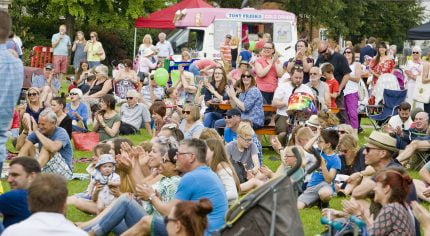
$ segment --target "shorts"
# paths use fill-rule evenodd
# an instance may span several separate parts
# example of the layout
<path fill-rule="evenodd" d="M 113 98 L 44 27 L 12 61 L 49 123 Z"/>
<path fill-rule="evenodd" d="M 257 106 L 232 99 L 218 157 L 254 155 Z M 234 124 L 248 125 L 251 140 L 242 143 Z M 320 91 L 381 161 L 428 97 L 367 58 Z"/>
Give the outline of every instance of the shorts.
<path fill-rule="evenodd" d="M 166 236 L 168 235 L 166 227 L 168 225 L 165 225 L 164 220 L 162 217 L 153 217 L 152 220 L 151 225 L 151 227 L 150 231 L 151 231 L 150 235 L 162 236 Z"/>
<path fill-rule="evenodd" d="M 42 169 L 42 172 L 58 174 L 64 176 L 67 180 L 71 180 L 72 178 L 72 171 L 65 161 L 61 154 L 57 152 L 54 155 Z"/>
<path fill-rule="evenodd" d="M 314 186 L 307 186 L 307 187 L 303 193 L 298 197 L 298 201 L 302 202 L 307 206 L 308 206 L 319 199 L 319 195 L 318 193 L 321 189 L 326 187 L 327 188 L 331 191 L 331 195 L 335 194 L 331 185 L 324 181 Z"/>
<path fill-rule="evenodd" d="M 53 61 L 55 72 L 56 73 L 61 73 L 65 74 L 67 73 L 68 65 L 68 56 L 54 55 L 53 57 Z"/>
<path fill-rule="evenodd" d="M 286 116 L 276 114 L 275 119 L 275 129 L 277 134 L 288 131 L 287 130 L 287 123 L 288 117 Z"/>

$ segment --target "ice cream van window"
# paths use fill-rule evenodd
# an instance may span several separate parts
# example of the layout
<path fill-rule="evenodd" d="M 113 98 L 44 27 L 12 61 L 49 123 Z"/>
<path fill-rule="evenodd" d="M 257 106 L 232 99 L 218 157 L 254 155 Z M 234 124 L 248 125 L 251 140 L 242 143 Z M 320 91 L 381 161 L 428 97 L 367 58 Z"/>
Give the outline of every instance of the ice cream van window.
<path fill-rule="evenodd" d="M 191 29 L 179 29 L 178 31 L 174 32 L 171 35 L 168 39 L 168 40 L 172 45 L 175 54 L 180 54 L 181 52 L 181 48 L 186 47 L 190 49 L 191 50 L 201 51 L 203 47 L 204 32 L 203 30 Z"/>

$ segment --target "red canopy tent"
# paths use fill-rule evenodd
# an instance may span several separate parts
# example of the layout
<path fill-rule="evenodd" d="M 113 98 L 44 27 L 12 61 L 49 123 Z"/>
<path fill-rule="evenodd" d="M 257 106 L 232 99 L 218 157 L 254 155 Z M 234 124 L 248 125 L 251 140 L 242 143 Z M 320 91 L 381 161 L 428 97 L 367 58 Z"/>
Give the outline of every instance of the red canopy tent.
<path fill-rule="evenodd" d="M 214 7 L 203 0 L 183 0 L 183 1 L 163 9 L 150 14 L 146 17 L 140 17 L 135 20 L 135 28 L 145 28 L 168 29 L 174 29 L 175 27 L 173 21 L 176 11 L 185 9 L 186 8 L 209 8 Z"/>

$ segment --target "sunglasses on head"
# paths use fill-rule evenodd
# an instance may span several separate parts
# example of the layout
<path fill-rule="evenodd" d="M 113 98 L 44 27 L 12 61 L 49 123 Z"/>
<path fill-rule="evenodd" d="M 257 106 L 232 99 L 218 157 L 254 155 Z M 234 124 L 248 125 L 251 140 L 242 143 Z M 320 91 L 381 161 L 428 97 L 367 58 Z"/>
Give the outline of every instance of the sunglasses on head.
<path fill-rule="evenodd" d="M 189 114 L 187 115 L 191 114 L 191 111 L 187 111 L 183 110 L 182 113 L 185 114 Z"/>

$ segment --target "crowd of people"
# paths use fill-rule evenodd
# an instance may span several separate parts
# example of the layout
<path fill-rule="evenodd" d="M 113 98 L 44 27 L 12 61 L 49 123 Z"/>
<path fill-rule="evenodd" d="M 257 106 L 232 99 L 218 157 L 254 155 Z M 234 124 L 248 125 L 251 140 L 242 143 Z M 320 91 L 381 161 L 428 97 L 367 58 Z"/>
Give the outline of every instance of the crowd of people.
<path fill-rule="evenodd" d="M 261 34 L 254 47 L 235 36 L 227 35 L 220 48 L 221 60 L 207 59 L 193 60 L 189 50 L 183 47 L 178 79 L 162 87 L 157 81 L 155 70 L 164 67 L 165 59 L 170 60 L 174 50 L 163 32 L 158 35 L 158 42 L 154 45 L 151 35 L 145 35 L 135 61 L 125 59 L 113 69 L 113 75 L 109 77 L 109 68 L 101 63 L 106 56 L 96 32 L 90 32 L 90 40 L 79 30 L 73 43 L 62 24 L 52 37 L 53 63 L 45 64 L 42 75 L 33 76 L 31 87 L 26 91 L 24 104 L 16 106 L 23 78 L 22 61 L 5 46 L 9 36 L 11 22 L 7 13 L 0 11 L 0 75 L 8 79 L 0 89 L 0 104 L 5 105 L 0 112 L 0 145 L 6 142 L 6 130 L 19 153 L 9 164 L 7 180 L 12 190 L 0 195 L 0 213 L 4 216 L 0 231 L 5 235 L 48 233 L 63 235 L 103 235 L 111 233 L 126 235 L 211 235 L 223 228 L 227 211 L 242 195 L 285 173 L 297 163 L 293 148 L 299 149 L 304 163 L 292 176 L 298 209 L 316 206 L 322 209 L 322 215 L 341 219 L 353 214 L 365 221 L 371 235 L 420 235 L 420 224 L 427 236 L 430 231 L 430 213 L 417 200 L 430 202 L 430 163 L 424 164 L 419 171 L 420 179 L 412 180 L 405 168 L 414 165 L 414 153 L 430 151 L 429 116 L 428 103 L 421 109 L 415 101 L 413 92 L 417 78 L 428 79 L 429 64 L 421 60 L 421 49 L 414 46 L 412 60 L 405 67 L 406 82 L 400 86 L 408 89 L 408 97 L 398 107 L 398 115 L 392 116 L 380 131 L 372 131 L 363 147 L 359 143 L 361 106 L 369 104 L 376 95 L 378 80 L 385 74 L 393 74 L 398 66 L 395 51 L 389 49 L 387 44 L 370 36 L 365 47 L 349 45 L 340 49 L 335 42 L 299 40 L 295 45 L 296 55 L 283 63 L 269 34 Z M 96 132 L 100 141 L 93 149 L 93 156 L 86 170 L 90 178 L 88 187 L 81 193 L 68 196 L 67 183 L 73 176 L 73 133 Z M 280 164 L 275 172 L 265 165 L 268 155 L 263 151 L 260 131 L 272 126 L 278 135 L 270 135 L 270 145 L 280 157 Z M 291 112 L 296 94 L 310 96 L 314 110 L 308 108 L 309 116 L 301 120 Z M 96 217 L 88 221 L 71 224 L 64 216 L 67 204 Z M 73 52 L 74 78 L 70 84 L 67 95 L 60 92 L 70 60 L 69 49 Z M 139 145 L 121 135 L 142 135 L 143 129 L 152 137 Z M 341 210 L 330 209 L 330 200 L 335 196 L 351 196 L 343 201 Z M 321 154 L 321 163 L 317 170 L 306 174 L 317 159 L 311 154 L 313 149 Z M 5 148 L 0 146 L 0 170 L 6 155 Z M 274 112 L 267 111 L 265 107 L 272 107 Z"/>

